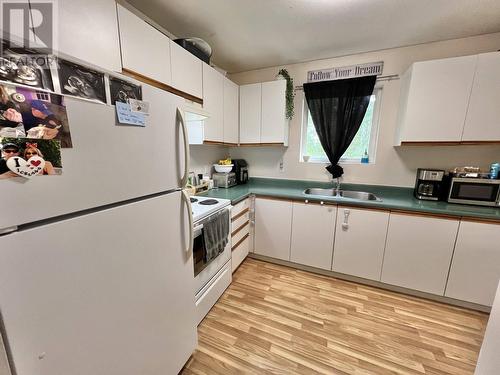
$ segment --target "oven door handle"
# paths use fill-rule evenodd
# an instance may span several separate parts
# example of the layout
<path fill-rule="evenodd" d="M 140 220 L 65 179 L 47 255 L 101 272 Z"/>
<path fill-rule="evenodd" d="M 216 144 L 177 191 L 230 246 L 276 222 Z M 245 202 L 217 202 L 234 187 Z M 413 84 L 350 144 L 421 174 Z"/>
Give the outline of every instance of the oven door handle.
<path fill-rule="evenodd" d="M 189 240 L 188 245 L 186 249 L 186 253 L 192 253 L 193 249 L 194 241 L 194 228 L 192 209 L 189 195 L 188 194 L 185 190 L 181 190 L 183 200 L 184 200 L 186 205 L 188 214 L 189 222 Z"/>

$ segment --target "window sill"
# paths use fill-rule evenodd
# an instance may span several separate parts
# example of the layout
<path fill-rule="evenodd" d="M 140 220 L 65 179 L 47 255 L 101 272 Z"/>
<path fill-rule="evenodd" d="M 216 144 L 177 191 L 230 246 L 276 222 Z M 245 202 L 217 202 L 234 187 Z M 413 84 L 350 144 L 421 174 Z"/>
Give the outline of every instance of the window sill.
<path fill-rule="evenodd" d="M 375 164 L 374 161 L 369 161 L 369 163 L 362 163 L 358 160 L 352 159 L 341 159 L 338 164 L 349 165 L 371 165 Z M 305 161 L 303 159 L 299 160 L 300 163 L 309 164 L 323 164 L 327 165 L 331 163 L 327 160 L 317 159 L 310 159 L 307 161 Z"/>

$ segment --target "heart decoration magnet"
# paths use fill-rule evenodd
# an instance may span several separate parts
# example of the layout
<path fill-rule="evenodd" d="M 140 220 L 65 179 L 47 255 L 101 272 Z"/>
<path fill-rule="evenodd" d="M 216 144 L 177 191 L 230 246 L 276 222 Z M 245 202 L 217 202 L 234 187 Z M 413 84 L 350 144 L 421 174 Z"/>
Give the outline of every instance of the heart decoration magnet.
<path fill-rule="evenodd" d="M 45 166 L 45 160 L 38 156 L 33 156 L 26 161 L 22 158 L 18 156 L 13 156 L 8 159 L 6 163 L 8 168 L 13 172 L 18 175 L 26 178 L 30 178 L 40 174 L 43 170 Z"/>

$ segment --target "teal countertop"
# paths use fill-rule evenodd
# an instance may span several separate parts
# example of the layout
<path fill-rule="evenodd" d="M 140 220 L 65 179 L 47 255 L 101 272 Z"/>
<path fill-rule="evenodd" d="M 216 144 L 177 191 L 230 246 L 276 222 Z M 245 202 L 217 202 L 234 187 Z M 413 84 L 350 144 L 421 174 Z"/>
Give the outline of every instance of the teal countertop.
<path fill-rule="evenodd" d="M 213 189 L 200 195 L 209 197 L 229 199 L 234 204 L 253 194 L 263 196 L 285 198 L 295 200 L 324 201 L 343 205 L 378 208 L 390 210 L 398 210 L 419 212 L 431 214 L 446 215 L 461 217 L 477 218 L 489 220 L 500 220 L 500 208 L 453 204 L 445 202 L 426 201 L 418 200 L 413 197 L 413 188 L 408 188 L 373 185 L 341 184 L 341 189 L 371 192 L 379 197 L 383 201 L 359 201 L 351 199 L 335 197 L 324 197 L 312 196 L 303 194 L 304 189 L 312 187 L 327 188 L 333 187 L 332 183 L 309 181 L 260 178 L 251 178 L 248 184 L 235 186 L 227 189 L 221 188 Z"/>

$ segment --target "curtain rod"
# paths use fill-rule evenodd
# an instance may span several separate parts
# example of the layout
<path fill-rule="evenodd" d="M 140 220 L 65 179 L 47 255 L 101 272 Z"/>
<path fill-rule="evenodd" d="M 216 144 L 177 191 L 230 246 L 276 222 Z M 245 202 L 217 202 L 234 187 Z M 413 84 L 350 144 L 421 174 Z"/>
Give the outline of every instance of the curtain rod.
<path fill-rule="evenodd" d="M 376 80 L 377 82 L 386 81 L 396 80 L 400 78 L 398 74 L 391 74 L 393 75 L 378 76 Z M 303 86 L 301 85 L 299 86 L 295 86 L 295 91 L 301 91 L 303 90 Z"/>

